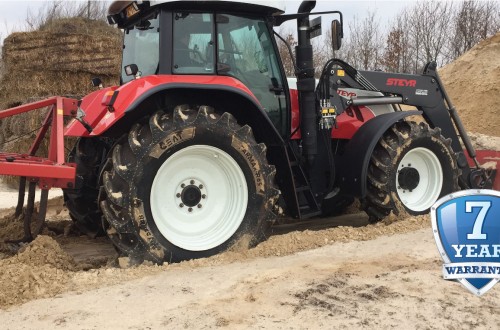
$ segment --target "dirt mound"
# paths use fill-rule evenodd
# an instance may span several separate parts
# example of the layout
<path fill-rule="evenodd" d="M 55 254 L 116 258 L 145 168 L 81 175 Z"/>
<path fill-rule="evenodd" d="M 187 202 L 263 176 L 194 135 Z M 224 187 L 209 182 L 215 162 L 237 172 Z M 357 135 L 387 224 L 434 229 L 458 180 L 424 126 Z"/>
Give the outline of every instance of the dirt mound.
<path fill-rule="evenodd" d="M 468 131 L 476 132 L 489 135 L 500 136 L 500 57 L 500 32 L 496 35 L 481 42 L 453 62 L 447 65 L 439 71 L 448 93 Z"/>
<path fill-rule="evenodd" d="M 16 218 L 14 208 L 10 209 L 7 209 L 0 213 L 0 252 L 9 253 L 13 251 L 12 247 L 4 241 L 21 239 L 24 235 L 24 212 Z M 51 221 L 47 222 L 42 231 L 42 235 L 54 236 L 64 232 L 66 227 L 68 227 L 72 222 L 69 218 L 68 210 L 63 205 L 64 202 L 62 196 L 48 200 L 48 207 L 47 216 Z M 35 208 L 32 216 L 31 227 L 32 233 L 36 231 L 38 216 L 39 202 L 35 202 Z"/>
<path fill-rule="evenodd" d="M 35 267 L 39 267 L 47 265 L 53 268 L 67 271 L 75 269 L 75 264 L 72 258 L 62 250 L 58 243 L 51 237 L 43 235 L 39 235 L 36 239 L 27 245 L 20 249 L 19 253 L 13 258 L 17 262 Z"/>
<path fill-rule="evenodd" d="M 67 289 L 67 284 L 71 277 L 71 272 L 76 266 L 71 257 L 64 252 L 56 241 L 49 237 L 41 235 L 32 242 L 21 249 L 18 254 L 10 258 L 0 260 L 0 283 L 2 283 L 0 294 L 0 305 L 5 306 L 30 300 L 45 297 L 53 296 Z"/>

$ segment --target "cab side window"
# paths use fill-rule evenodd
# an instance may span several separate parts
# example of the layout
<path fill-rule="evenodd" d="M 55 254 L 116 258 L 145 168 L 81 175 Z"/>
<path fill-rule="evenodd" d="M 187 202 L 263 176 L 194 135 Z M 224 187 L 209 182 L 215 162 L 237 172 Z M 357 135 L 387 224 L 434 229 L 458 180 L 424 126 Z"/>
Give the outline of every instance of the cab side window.
<path fill-rule="evenodd" d="M 125 72 L 124 67 L 131 64 L 135 64 L 137 65 L 142 76 L 157 74 L 159 63 L 159 41 L 160 39 L 158 30 L 159 26 L 159 17 L 156 13 L 152 18 L 143 21 L 139 24 L 126 30 L 124 36 L 121 80 L 123 84 L 134 79 L 134 76 L 127 76 Z"/>
<path fill-rule="evenodd" d="M 173 73 L 180 74 L 214 74 L 214 56 L 213 21 L 212 14 L 207 14 L 180 12 L 174 14 L 173 68 Z"/>

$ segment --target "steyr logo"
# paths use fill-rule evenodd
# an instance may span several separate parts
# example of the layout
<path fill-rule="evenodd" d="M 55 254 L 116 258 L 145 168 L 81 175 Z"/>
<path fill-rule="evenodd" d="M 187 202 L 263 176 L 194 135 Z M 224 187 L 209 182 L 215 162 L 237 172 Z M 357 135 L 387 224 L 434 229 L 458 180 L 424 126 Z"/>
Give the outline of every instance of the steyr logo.
<path fill-rule="evenodd" d="M 354 97 L 358 96 L 353 92 L 349 92 L 344 90 L 338 89 L 337 92 L 337 94 L 343 97 L 349 98 Z"/>
<path fill-rule="evenodd" d="M 412 80 L 402 79 L 392 78 L 388 78 L 386 84 L 388 86 L 392 86 L 411 87 L 416 87 L 416 80 L 410 79 Z"/>
<path fill-rule="evenodd" d="M 432 227 L 438 249 L 444 262 L 442 271 L 444 279 L 451 280 L 457 280 L 473 293 L 479 296 L 491 289 L 500 279 L 500 192 L 493 190 L 465 190 L 445 196 L 436 202 L 431 209 Z"/>

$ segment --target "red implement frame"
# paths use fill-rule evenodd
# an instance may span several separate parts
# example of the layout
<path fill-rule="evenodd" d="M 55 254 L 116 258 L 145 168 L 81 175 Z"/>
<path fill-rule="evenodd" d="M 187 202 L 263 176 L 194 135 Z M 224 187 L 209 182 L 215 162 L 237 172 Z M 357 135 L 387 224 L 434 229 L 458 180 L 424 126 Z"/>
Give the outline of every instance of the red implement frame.
<path fill-rule="evenodd" d="M 491 168 L 494 172 L 490 175 L 492 175 L 493 190 L 500 190 L 500 175 L 496 175 L 500 170 L 500 151 L 490 150 L 476 150 L 476 157 L 478 162 L 483 165 L 487 168 Z M 469 157 L 467 157 L 469 165 L 470 165 L 472 169 L 475 165 L 474 161 Z"/>
<path fill-rule="evenodd" d="M 76 164 L 65 163 L 64 144 L 64 129 L 63 116 L 70 116 L 75 114 L 77 109 L 77 100 L 68 98 L 58 97 L 54 97 L 45 100 L 27 104 L 6 110 L 0 112 L 0 119 L 48 107 L 51 107 L 35 139 L 27 153 L 12 153 L 0 152 L 0 175 L 8 175 L 25 177 L 30 181 L 36 181 L 41 189 L 49 189 L 53 187 L 70 188 L 74 186 L 76 169 Z M 42 141 L 45 137 L 48 131 L 49 127 L 51 127 L 48 158 L 35 157 L 35 155 Z"/>
<path fill-rule="evenodd" d="M 54 97 L 49 99 L 28 104 L 5 110 L 0 112 L 0 119 L 48 107 L 50 108 L 38 133 L 27 153 L 12 153 L 0 152 L 0 175 L 11 175 L 20 177 L 18 201 L 15 213 L 16 218 L 22 215 L 25 196 L 26 181 L 29 183 L 27 206 L 24 213 L 24 238 L 6 241 L 12 243 L 29 242 L 41 232 L 45 223 L 48 195 L 48 190 L 53 187 L 68 188 L 74 187 L 76 170 L 76 164 L 65 163 L 64 142 L 64 116 L 73 116 L 78 108 L 77 100 L 60 97 Z M 35 189 L 37 184 L 42 189 L 38 216 L 36 220 L 36 225 L 32 233 L 31 226 L 35 197 Z M 51 126 L 48 158 L 35 157 L 35 155 Z"/>

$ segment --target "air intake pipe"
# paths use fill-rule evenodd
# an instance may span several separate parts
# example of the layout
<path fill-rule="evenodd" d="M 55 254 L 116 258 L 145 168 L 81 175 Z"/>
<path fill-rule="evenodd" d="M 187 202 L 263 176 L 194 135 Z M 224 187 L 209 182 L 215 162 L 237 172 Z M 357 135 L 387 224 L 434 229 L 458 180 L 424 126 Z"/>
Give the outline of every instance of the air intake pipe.
<path fill-rule="evenodd" d="M 299 102 L 301 114 L 301 124 L 300 124 L 302 140 L 303 153 L 307 160 L 309 165 L 312 166 L 317 150 L 317 115 L 315 105 L 315 84 L 313 58 L 313 54 L 309 29 L 309 16 L 297 18 L 298 45 L 296 46 L 297 80 L 297 87 L 299 94 Z M 298 13 L 309 13 L 316 6 L 316 1 L 303 1 L 299 8 Z"/>

